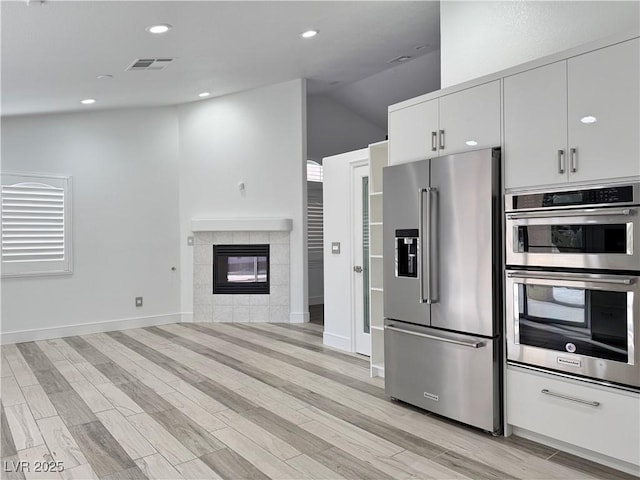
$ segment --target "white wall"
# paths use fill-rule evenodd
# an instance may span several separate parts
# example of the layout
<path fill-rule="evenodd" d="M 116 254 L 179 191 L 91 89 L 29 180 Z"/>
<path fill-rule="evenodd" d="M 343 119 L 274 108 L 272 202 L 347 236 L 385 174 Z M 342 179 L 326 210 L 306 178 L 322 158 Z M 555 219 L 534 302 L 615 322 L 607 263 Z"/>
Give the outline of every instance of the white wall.
<path fill-rule="evenodd" d="M 354 349 L 352 317 L 352 281 L 353 251 L 351 193 L 351 166 L 358 161 L 368 161 L 369 155 L 368 148 L 329 157 L 324 159 L 324 180 L 323 185 L 324 207 L 324 329 L 323 342 L 327 345 L 349 351 Z M 331 242 L 340 242 L 341 248 L 340 254 L 332 254 L 331 249 Z"/>
<path fill-rule="evenodd" d="M 620 32 L 638 28 L 640 16 L 640 2 L 632 1 L 443 1 L 441 6 L 441 84 L 443 88 L 469 80 Z"/>
<path fill-rule="evenodd" d="M 307 101 L 308 158 L 322 164 L 322 158 L 366 147 L 370 144 L 386 139 L 386 131 L 363 118 L 325 95 L 308 95 Z"/>
<path fill-rule="evenodd" d="M 153 108 L 69 114 L 11 117 L 2 118 L 2 172 L 48 173 L 73 176 L 73 255 L 74 271 L 72 275 L 22 278 L 3 278 L 2 283 L 2 325 L 3 341 L 21 341 L 54 336 L 78 334 L 101 330 L 100 322 L 115 322 L 114 328 L 179 320 L 178 190 L 177 175 L 178 126 L 174 108 Z M 135 296 L 144 296 L 144 307 L 135 308 Z M 69 329 L 60 329 L 65 326 L 83 326 Z M 16 332 L 41 330 L 23 334 Z"/>
<path fill-rule="evenodd" d="M 291 322 L 308 321 L 306 231 L 306 179 L 305 84 L 302 79 L 288 82 L 218 98 L 178 106 L 180 136 L 180 254 L 183 267 L 181 271 L 181 302 L 185 320 L 189 320 L 193 310 L 193 247 L 187 246 L 187 238 L 191 233 L 192 218 L 283 217 L 294 219 L 290 246 L 291 252 Z M 240 181 L 245 182 L 246 190 L 241 193 L 237 186 Z"/>

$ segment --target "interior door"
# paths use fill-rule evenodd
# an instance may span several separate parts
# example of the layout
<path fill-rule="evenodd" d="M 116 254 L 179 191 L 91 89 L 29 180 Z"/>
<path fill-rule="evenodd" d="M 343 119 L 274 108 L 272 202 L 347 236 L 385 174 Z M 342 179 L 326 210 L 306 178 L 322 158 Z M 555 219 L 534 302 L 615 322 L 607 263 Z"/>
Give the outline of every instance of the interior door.
<path fill-rule="evenodd" d="M 355 330 L 354 340 L 356 353 L 370 356 L 371 347 L 370 330 L 370 306 L 369 297 L 370 293 L 369 274 L 369 165 L 360 165 L 353 169 L 352 199 L 354 220 L 353 240 L 354 244 L 353 253 L 353 296 L 353 314 Z"/>

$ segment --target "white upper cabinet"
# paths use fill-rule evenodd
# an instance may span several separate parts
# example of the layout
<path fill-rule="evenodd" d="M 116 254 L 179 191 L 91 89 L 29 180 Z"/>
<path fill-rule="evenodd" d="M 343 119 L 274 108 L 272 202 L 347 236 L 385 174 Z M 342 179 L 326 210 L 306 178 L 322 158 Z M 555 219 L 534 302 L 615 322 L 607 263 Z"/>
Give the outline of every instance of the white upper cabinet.
<path fill-rule="evenodd" d="M 639 39 L 635 39 L 504 78 L 504 138 L 505 188 L 537 187 L 560 184 L 609 181 L 640 176 L 639 69 Z"/>
<path fill-rule="evenodd" d="M 389 154 L 390 164 L 402 163 L 488 147 L 500 146 L 500 81 L 496 81 L 484 84 L 390 112 L 389 117 Z"/>
<path fill-rule="evenodd" d="M 445 155 L 459 152 L 500 146 L 501 141 L 500 130 L 500 82 L 497 80 L 492 82 L 440 97 L 440 135 L 445 136 L 439 139 L 440 148 L 439 155 Z"/>
<path fill-rule="evenodd" d="M 389 140 L 389 154 L 390 164 L 403 163 L 425 159 L 433 156 L 431 132 L 438 130 L 438 99 L 419 103 L 390 113 L 388 118 Z"/>
<path fill-rule="evenodd" d="M 504 78 L 504 131 L 505 187 L 512 188 L 565 183 L 567 179 L 566 154 L 567 144 L 567 117 L 566 60 Z"/>
<path fill-rule="evenodd" d="M 568 96 L 568 138 L 570 181 L 594 181 L 640 175 L 640 40 L 636 39 L 569 59 L 568 64 L 569 89 Z"/>

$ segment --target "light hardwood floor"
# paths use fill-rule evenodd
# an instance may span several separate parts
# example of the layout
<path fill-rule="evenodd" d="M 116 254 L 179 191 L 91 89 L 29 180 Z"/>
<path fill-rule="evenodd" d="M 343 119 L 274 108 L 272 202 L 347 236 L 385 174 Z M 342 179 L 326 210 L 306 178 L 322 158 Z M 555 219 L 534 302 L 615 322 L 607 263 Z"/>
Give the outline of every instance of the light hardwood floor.
<path fill-rule="evenodd" d="M 496 438 L 386 398 L 382 380 L 369 378 L 368 359 L 323 347 L 321 325 L 247 324 L 175 324 L 162 326 L 2 346 L 1 392 L 2 478 L 91 479 L 392 479 L 629 479 L 633 477 L 528 441 Z M 62 472 L 36 472 L 37 462 L 62 462 Z"/>

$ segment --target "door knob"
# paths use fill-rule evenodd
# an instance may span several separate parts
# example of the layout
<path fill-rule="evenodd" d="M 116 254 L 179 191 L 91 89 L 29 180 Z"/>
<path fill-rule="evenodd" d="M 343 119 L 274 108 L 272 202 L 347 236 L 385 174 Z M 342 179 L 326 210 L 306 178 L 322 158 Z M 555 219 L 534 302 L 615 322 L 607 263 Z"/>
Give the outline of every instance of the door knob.
<path fill-rule="evenodd" d="M 362 273 L 363 269 L 362 266 L 354 266 L 353 269 L 354 272 L 358 273 Z"/>

